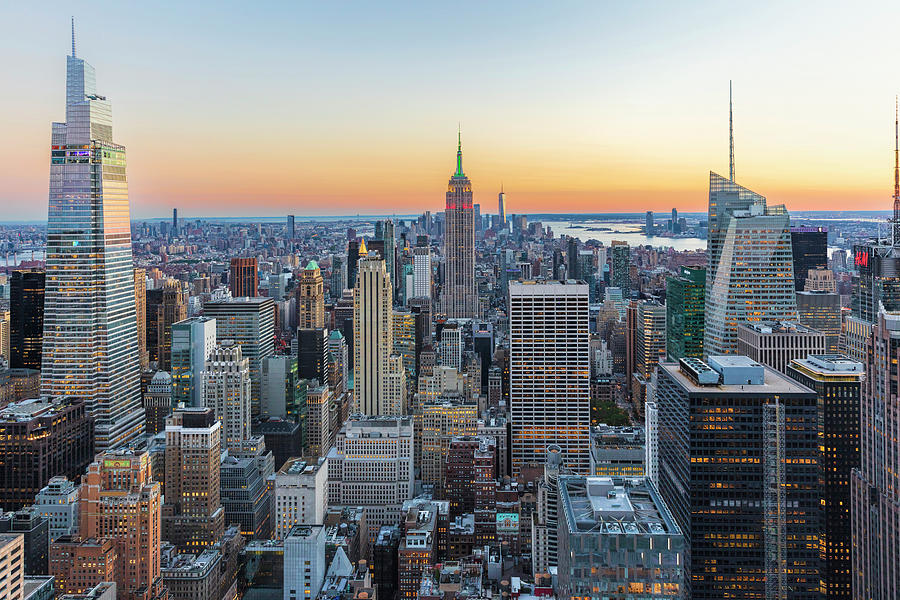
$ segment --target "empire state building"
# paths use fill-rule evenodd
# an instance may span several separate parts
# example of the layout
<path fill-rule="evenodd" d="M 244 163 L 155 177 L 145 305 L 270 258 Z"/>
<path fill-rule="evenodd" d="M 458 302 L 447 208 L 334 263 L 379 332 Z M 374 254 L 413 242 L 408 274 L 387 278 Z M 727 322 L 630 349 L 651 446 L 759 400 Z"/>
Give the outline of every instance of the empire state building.
<path fill-rule="evenodd" d="M 97 92 L 94 67 L 76 56 L 73 24 L 72 55 L 67 57 L 66 123 L 52 123 L 45 300 L 41 390 L 42 396 L 83 398 L 95 422 L 96 450 L 101 451 L 121 445 L 143 432 L 129 204 L 125 171 L 125 148 L 113 142 L 110 102 Z"/>
<path fill-rule="evenodd" d="M 461 135 L 459 135 L 456 170 L 450 178 L 446 195 L 444 250 L 445 258 L 445 279 L 442 290 L 443 311 L 448 318 L 477 318 L 479 313 L 478 299 L 475 284 L 474 268 L 475 262 L 475 231 L 473 201 L 471 182 L 464 173 L 462 167 Z"/>

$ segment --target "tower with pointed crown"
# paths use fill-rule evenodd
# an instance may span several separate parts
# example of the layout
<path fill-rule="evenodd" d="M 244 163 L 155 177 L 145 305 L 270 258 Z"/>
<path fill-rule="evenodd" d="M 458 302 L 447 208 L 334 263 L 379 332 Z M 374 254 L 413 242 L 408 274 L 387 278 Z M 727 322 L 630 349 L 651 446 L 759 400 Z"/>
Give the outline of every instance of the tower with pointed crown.
<path fill-rule="evenodd" d="M 474 272 L 475 258 L 475 230 L 472 188 L 470 181 L 463 171 L 461 143 L 461 134 L 459 132 L 456 169 L 449 181 L 446 196 L 445 219 L 446 224 L 444 242 L 445 248 L 446 274 L 442 292 L 442 301 L 443 311 L 449 318 L 477 318 L 479 314 Z"/>

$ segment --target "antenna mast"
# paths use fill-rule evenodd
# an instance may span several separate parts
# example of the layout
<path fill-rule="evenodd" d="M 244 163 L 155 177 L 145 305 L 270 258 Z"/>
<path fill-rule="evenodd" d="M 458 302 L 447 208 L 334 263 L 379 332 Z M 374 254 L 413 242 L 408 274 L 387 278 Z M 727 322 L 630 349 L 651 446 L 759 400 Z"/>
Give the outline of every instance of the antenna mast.
<path fill-rule="evenodd" d="M 74 17 L 73 15 L 71 18 L 71 26 L 72 48 L 72 57 L 75 59 L 76 55 L 75 32 Z"/>
<path fill-rule="evenodd" d="M 734 141 L 733 134 L 733 120 L 732 97 L 732 83 L 729 79 L 729 148 L 730 152 L 729 175 L 730 180 L 734 183 L 735 175 Z"/>

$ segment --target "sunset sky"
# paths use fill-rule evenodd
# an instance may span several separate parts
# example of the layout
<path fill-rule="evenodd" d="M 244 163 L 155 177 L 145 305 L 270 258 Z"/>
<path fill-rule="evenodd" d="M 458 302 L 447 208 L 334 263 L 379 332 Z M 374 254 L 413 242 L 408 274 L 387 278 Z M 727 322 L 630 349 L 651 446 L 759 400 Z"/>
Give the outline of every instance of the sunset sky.
<path fill-rule="evenodd" d="M 728 173 L 728 80 L 733 79 L 737 181 L 792 210 L 890 208 L 893 182 L 894 98 L 900 89 L 900 3 L 439 2 L 4 2 L 0 30 L 4 87 L 0 99 L 4 143 L 0 147 L 0 220 L 46 219 L 50 122 L 64 119 L 65 56 L 70 52 L 69 19 L 75 10 L 78 55 L 96 67 L 99 91 L 113 101 L 114 139 L 127 147 L 132 217 L 166 217 L 175 206 L 183 216 L 234 216 L 410 213 L 442 209 L 447 180 L 454 168 L 457 124 L 461 124 L 465 169 L 484 212 L 496 211 L 496 195 L 503 181 L 510 212 L 705 211 L 708 170 Z"/>

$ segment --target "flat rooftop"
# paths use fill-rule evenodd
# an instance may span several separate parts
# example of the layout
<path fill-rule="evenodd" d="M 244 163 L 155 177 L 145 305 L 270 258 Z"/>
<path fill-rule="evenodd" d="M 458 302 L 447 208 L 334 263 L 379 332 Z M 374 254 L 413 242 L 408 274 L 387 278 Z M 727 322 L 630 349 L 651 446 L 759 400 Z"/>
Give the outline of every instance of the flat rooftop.
<path fill-rule="evenodd" d="M 644 478 L 625 478 L 565 476 L 559 478 L 560 508 L 568 524 L 568 530 L 574 534 L 599 533 L 617 535 L 658 535 L 662 534 L 681 535 L 681 531 L 655 490 Z"/>
<path fill-rule="evenodd" d="M 677 363 L 659 363 L 658 368 L 665 371 L 677 382 L 690 393 L 705 394 L 720 394 L 737 392 L 763 394 L 813 394 L 813 391 L 783 374 L 763 365 L 764 377 L 764 383 L 760 385 L 736 384 L 698 385 L 692 382 L 680 369 Z M 729 358 L 729 366 L 750 366 L 757 363 L 748 357 L 739 355 L 730 355 L 716 358 Z"/>
<path fill-rule="evenodd" d="M 825 335 L 818 331 L 806 326 L 796 321 L 769 321 L 749 322 L 738 323 L 738 328 L 742 327 L 760 334 L 766 335 L 787 334 L 785 333 L 805 335 Z"/>

